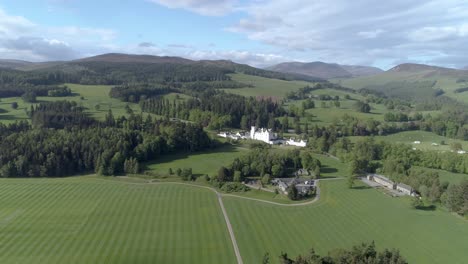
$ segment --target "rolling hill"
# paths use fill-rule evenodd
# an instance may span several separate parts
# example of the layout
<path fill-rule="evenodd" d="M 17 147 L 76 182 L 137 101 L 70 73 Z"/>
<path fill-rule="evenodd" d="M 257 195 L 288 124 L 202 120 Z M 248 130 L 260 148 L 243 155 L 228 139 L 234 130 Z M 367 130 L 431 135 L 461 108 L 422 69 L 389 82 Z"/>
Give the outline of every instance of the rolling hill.
<path fill-rule="evenodd" d="M 374 67 L 351 65 L 341 65 L 333 63 L 326 63 L 317 61 L 317 62 L 304 63 L 300 62 L 287 62 L 278 64 L 267 68 L 269 70 L 286 73 L 296 73 L 325 79 L 342 78 L 349 78 L 359 76 L 365 76 L 377 74 L 382 72 L 382 70 Z"/>
<path fill-rule="evenodd" d="M 382 73 L 370 76 L 364 76 L 341 80 L 334 81 L 345 87 L 356 89 L 367 89 L 380 92 L 391 97 L 425 99 L 443 94 L 463 102 L 468 102 L 468 93 L 466 96 L 461 89 L 468 87 L 468 71 L 420 64 L 405 63 L 396 66 Z"/>

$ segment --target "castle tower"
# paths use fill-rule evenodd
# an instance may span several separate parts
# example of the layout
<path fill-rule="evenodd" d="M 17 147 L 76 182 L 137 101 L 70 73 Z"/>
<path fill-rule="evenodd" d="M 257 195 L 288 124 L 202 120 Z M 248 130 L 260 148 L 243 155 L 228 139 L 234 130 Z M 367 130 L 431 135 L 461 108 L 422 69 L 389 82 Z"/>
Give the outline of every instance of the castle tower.
<path fill-rule="evenodd" d="M 256 127 L 255 126 L 251 126 L 250 137 L 251 139 L 255 139 L 255 138 Z"/>

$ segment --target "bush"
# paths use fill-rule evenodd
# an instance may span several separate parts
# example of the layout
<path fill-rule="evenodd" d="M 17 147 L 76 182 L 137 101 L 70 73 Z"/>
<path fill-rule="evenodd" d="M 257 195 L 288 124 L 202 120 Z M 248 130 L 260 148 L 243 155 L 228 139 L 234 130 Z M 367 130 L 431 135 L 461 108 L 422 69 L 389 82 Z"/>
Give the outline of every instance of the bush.
<path fill-rule="evenodd" d="M 221 190 L 224 192 L 230 193 L 235 192 L 245 192 L 250 190 L 251 189 L 243 184 L 235 182 L 230 182 L 222 185 Z"/>

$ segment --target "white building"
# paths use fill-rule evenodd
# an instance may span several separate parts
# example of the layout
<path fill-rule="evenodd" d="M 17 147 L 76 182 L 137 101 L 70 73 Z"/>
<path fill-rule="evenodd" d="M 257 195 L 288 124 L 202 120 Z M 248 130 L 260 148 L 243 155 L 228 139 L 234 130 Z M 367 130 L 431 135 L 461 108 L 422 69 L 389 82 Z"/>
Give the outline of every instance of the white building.
<path fill-rule="evenodd" d="M 262 141 L 269 144 L 273 144 L 275 139 L 277 139 L 277 135 L 270 129 L 268 129 L 262 128 L 258 129 L 254 126 L 251 127 L 250 135 L 250 139 Z"/>
<path fill-rule="evenodd" d="M 457 153 L 460 154 L 466 154 L 467 152 L 463 150 L 458 150 Z"/>
<path fill-rule="evenodd" d="M 221 132 L 218 134 L 217 135 L 224 138 L 230 138 L 236 140 L 242 139 L 246 139 L 247 138 L 245 134 L 244 133 L 236 132 L 238 133 L 226 132 Z"/>
<path fill-rule="evenodd" d="M 414 191 L 412 187 L 408 185 L 402 183 L 398 183 L 396 187 L 396 188 L 398 191 L 403 193 L 407 195 L 412 195 Z"/>
<path fill-rule="evenodd" d="M 417 144 L 421 144 L 421 141 L 415 141 L 412 143 Z"/>
<path fill-rule="evenodd" d="M 296 141 L 292 138 L 290 138 L 287 142 L 286 140 L 286 144 L 289 145 L 301 147 L 306 147 L 307 143 L 308 142 L 301 139 L 300 141 Z"/>

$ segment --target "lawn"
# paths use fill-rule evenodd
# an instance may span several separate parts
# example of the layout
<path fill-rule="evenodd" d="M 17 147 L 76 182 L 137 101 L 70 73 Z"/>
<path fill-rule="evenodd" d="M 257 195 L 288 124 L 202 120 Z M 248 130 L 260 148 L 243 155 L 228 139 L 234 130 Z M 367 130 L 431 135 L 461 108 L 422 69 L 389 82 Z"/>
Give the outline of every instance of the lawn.
<path fill-rule="evenodd" d="M 167 175 L 170 167 L 174 172 L 178 168 L 192 168 L 192 173 L 199 176 L 205 174 L 210 175 L 216 175 L 220 167 L 230 165 L 235 158 L 249 150 L 243 147 L 238 147 L 230 145 L 227 145 L 220 148 L 193 153 L 166 155 L 154 162 L 146 164 L 147 170 L 162 175 Z"/>
<path fill-rule="evenodd" d="M 346 187 L 346 181 L 342 180 L 321 182 L 321 200 L 314 204 L 302 207 L 282 207 L 230 197 L 223 198 L 240 248 L 244 263 L 260 263 L 266 252 L 270 253 L 272 263 L 277 263 L 281 251 L 293 256 L 307 253 L 312 246 L 320 253 L 325 254 L 330 250 L 337 248 L 348 248 L 358 243 L 375 241 L 378 248 L 398 248 L 410 263 L 465 263 L 468 258 L 467 244 L 468 230 L 468 221 L 440 210 L 430 211 L 415 210 L 410 208 L 409 200 L 405 198 L 393 198 L 373 189 L 360 188 L 351 190 Z"/>
<path fill-rule="evenodd" d="M 0 192 L 2 203 L 0 210 L 0 252 L 2 263 L 236 263 L 233 249 L 222 213 L 215 195 L 212 191 L 194 187 L 169 184 L 157 185 L 139 185 L 122 182 L 116 182 L 88 176 L 64 179 L 0 179 Z"/>

